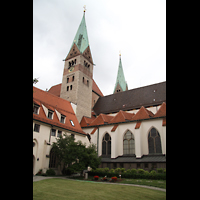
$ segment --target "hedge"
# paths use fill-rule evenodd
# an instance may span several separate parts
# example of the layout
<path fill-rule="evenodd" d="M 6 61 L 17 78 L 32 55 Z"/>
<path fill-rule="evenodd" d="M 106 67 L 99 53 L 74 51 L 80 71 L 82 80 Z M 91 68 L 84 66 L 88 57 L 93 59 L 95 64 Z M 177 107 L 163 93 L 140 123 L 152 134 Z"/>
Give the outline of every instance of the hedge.
<path fill-rule="evenodd" d="M 95 176 L 95 175 L 103 177 L 105 176 L 110 177 L 110 178 L 115 176 L 118 177 L 119 177 L 119 174 L 121 174 L 121 177 L 127 178 L 138 179 L 147 179 L 162 180 L 166 180 L 166 169 L 163 170 L 157 169 L 157 173 L 155 170 L 153 170 L 150 172 L 146 171 L 142 169 L 137 169 L 139 170 L 133 169 L 129 169 L 125 171 L 124 167 L 123 169 L 122 167 L 120 171 L 120 168 L 114 169 L 110 169 L 108 172 L 108 168 L 97 168 L 96 170 L 92 170 L 87 173 L 91 176 Z"/>

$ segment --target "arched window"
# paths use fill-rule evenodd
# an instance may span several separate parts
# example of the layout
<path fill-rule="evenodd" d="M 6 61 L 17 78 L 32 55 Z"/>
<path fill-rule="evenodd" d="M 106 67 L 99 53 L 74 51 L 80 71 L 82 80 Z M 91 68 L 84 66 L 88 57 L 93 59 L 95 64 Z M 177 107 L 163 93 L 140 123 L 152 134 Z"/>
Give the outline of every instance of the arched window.
<path fill-rule="evenodd" d="M 57 162 L 56 155 L 53 148 L 52 148 L 50 152 L 50 156 L 48 157 L 50 157 L 49 164 L 49 168 L 56 168 L 57 166 Z"/>
<path fill-rule="evenodd" d="M 152 128 L 149 133 L 148 135 L 148 139 L 149 153 L 150 154 L 162 153 L 161 142 L 160 135 L 158 131 L 154 128 Z"/>
<path fill-rule="evenodd" d="M 123 152 L 124 156 L 126 154 L 135 154 L 135 142 L 133 134 L 129 131 L 128 130 L 124 136 L 123 141 Z"/>
<path fill-rule="evenodd" d="M 107 133 L 106 133 L 103 138 L 102 141 L 102 156 L 111 156 L 111 138 L 109 134 Z"/>

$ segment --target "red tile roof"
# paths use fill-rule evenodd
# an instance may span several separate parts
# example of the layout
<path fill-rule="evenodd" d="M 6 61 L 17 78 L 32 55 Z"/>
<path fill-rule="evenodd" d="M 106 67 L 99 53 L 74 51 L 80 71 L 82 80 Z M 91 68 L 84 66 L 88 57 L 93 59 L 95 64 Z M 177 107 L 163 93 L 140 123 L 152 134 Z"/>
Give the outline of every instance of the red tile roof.
<path fill-rule="evenodd" d="M 34 114 L 33 112 L 33 119 L 53 125 L 68 130 L 78 133 L 86 135 L 86 133 L 82 130 L 80 125 L 75 114 L 71 105 L 70 102 L 54 95 L 50 94 L 50 93 L 39 89 L 33 86 L 33 100 L 37 105 L 39 102 L 40 106 L 39 114 Z M 47 118 L 42 105 L 51 110 L 54 111 L 53 118 L 54 119 L 51 119 Z M 66 116 L 65 119 L 65 123 L 61 123 L 58 118 L 56 113 L 55 110 Z M 75 126 L 72 126 L 70 120 L 72 120 Z"/>
<path fill-rule="evenodd" d="M 155 115 L 153 113 L 142 106 L 139 110 L 132 118 L 132 120 L 138 120 L 147 119 L 152 117 Z"/>
<path fill-rule="evenodd" d="M 115 116 L 111 116 L 104 114 L 100 114 L 96 119 L 93 115 L 93 119 L 91 118 L 83 117 L 81 121 L 81 127 L 95 127 L 101 125 L 108 124 L 115 124 L 111 131 L 112 132 L 114 132 L 116 129 L 119 123 L 124 122 L 138 121 L 137 122 L 135 128 L 136 129 L 140 128 L 142 121 L 143 120 L 147 119 L 151 119 L 159 117 L 166 117 L 166 103 L 164 102 L 159 109 L 155 115 L 150 111 L 142 106 L 136 114 L 133 113 L 133 114 L 120 110 Z M 166 126 L 166 119 L 163 119 L 163 126 Z"/>
<path fill-rule="evenodd" d="M 56 85 L 55 85 L 51 87 L 48 91 L 50 93 L 56 96 L 60 97 L 61 83 Z M 92 89 L 94 92 L 98 94 L 98 95 L 103 97 L 104 96 L 100 89 L 99 88 L 94 80 L 93 79 Z"/>
<path fill-rule="evenodd" d="M 118 125 L 118 123 L 116 126 L 115 124 L 111 130 L 111 132 L 115 132 L 116 128 L 117 130 Z"/>
<path fill-rule="evenodd" d="M 56 96 L 60 97 L 61 83 L 56 85 L 55 85 L 50 88 L 48 92 L 55 95 Z"/>
<path fill-rule="evenodd" d="M 110 121 L 110 123 L 114 123 L 123 122 L 127 120 L 131 120 L 131 118 L 135 115 L 133 112 L 133 114 L 125 112 L 125 111 L 120 110 L 117 115 L 113 116 L 115 117 Z"/>
<path fill-rule="evenodd" d="M 100 114 L 95 120 L 93 120 L 89 126 L 95 126 L 99 125 L 108 124 L 109 121 L 114 118 L 113 116 L 109 116 L 104 114 Z"/>
<path fill-rule="evenodd" d="M 154 116 L 155 117 L 161 117 L 166 116 L 166 104 L 164 101 L 161 106 L 158 110 Z"/>

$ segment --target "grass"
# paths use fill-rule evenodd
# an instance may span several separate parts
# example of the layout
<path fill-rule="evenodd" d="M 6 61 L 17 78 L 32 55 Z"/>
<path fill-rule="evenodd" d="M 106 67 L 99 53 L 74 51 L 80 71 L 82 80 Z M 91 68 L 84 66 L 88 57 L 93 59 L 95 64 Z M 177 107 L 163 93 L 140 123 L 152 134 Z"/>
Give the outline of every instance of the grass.
<path fill-rule="evenodd" d="M 102 184 L 94 182 L 83 182 L 64 179 L 55 178 L 53 179 L 48 179 L 36 182 L 33 182 L 33 199 L 44 199 L 53 200 L 60 199 L 58 200 L 67 199 L 77 199 L 81 200 L 86 199 L 86 200 L 101 199 L 117 200 L 118 199 L 129 200 L 127 199 L 141 200 L 145 199 L 146 200 L 154 200 L 152 199 L 159 200 L 166 199 L 166 192 L 158 191 L 145 188 L 136 187 L 120 185 L 116 185 Z"/>
<path fill-rule="evenodd" d="M 157 180 L 141 179 L 130 179 L 122 178 L 122 180 L 118 183 L 131 184 L 144 185 L 156 187 L 162 188 L 166 189 L 166 180 Z M 73 179 L 84 180 L 84 177 L 80 176 L 82 177 L 73 177 Z M 92 180 L 93 178 L 93 176 L 89 176 L 88 179 L 88 180 Z M 102 178 L 104 177 L 99 177 L 99 181 Z M 119 178 L 118 179 L 119 181 Z"/>

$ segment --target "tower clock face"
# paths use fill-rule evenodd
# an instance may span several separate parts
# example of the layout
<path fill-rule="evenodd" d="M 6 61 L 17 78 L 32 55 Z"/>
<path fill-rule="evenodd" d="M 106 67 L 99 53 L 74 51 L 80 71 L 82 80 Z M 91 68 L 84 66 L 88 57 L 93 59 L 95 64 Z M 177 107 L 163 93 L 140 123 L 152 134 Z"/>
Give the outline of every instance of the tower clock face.
<path fill-rule="evenodd" d="M 74 66 L 70 67 L 71 68 L 67 71 L 72 72 L 74 70 Z"/>

